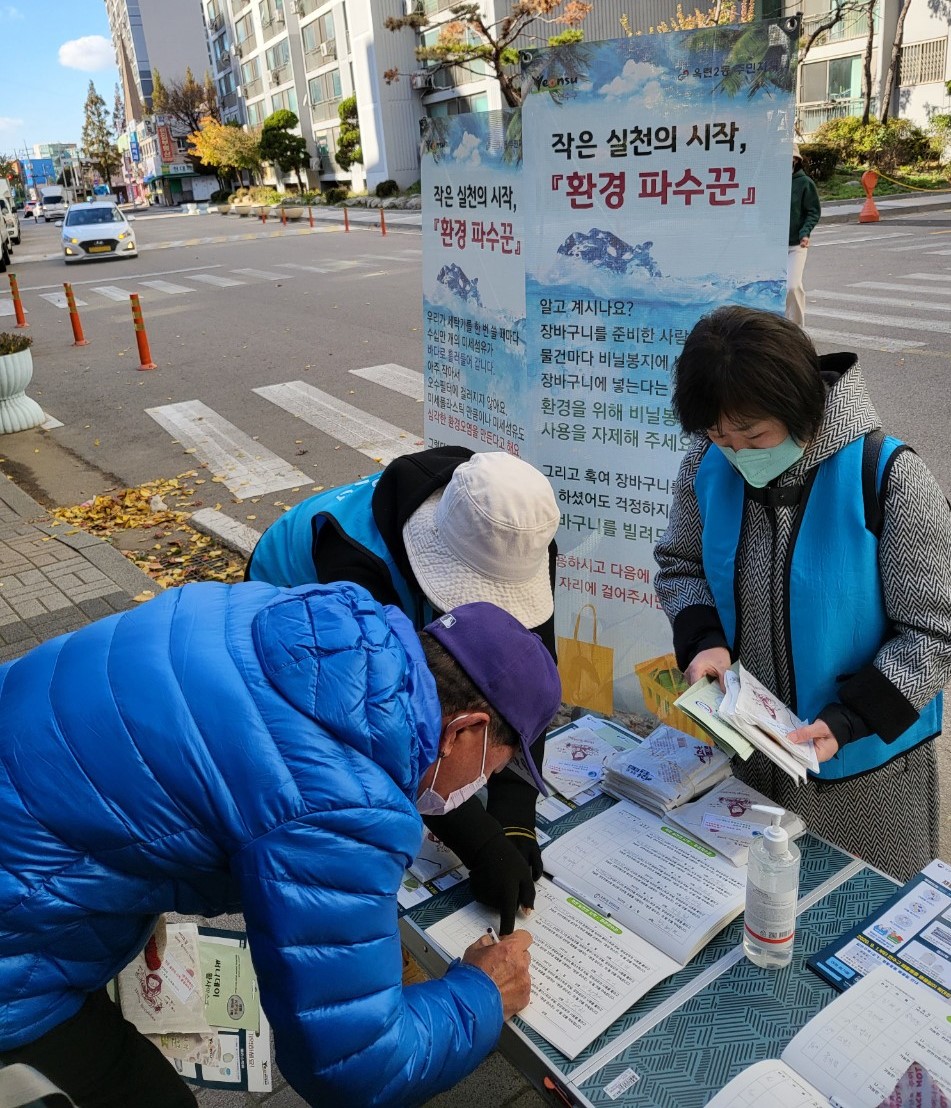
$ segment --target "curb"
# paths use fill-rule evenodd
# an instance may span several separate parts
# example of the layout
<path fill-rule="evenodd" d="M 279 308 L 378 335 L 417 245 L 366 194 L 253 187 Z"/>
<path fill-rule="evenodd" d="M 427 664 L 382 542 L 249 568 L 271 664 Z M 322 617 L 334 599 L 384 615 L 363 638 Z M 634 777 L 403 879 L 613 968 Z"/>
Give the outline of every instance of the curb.
<path fill-rule="evenodd" d="M 882 223 L 890 216 L 903 214 L 907 212 L 929 211 L 944 208 L 951 209 L 951 191 L 920 197 L 883 198 L 876 201 L 876 206 L 882 217 Z M 858 223 L 858 218 L 865 201 L 841 200 L 823 202 L 820 224 Z"/>
<path fill-rule="evenodd" d="M 198 531 L 212 538 L 222 546 L 247 559 L 250 555 L 262 533 L 233 519 L 224 513 L 211 508 L 205 508 L 193 513 L 189 518 L 189 523 Z"/>

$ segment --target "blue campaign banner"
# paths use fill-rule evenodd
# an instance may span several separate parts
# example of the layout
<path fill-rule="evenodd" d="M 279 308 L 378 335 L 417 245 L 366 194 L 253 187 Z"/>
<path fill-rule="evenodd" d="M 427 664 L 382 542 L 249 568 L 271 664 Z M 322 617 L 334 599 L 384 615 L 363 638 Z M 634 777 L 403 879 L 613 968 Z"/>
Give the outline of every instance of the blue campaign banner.
<path fill-rule="evenodd" d="M 131 134 L 129 142 L 130 156 L 133 163 L 137 163 L 141 160 L 139 143 L 136 134 Z"/>
<path fill-rule="evenodd" d="M 670 651 L 671 631 L 653 591 L 653 546 L 667 526 L 672 486 L 686 443 L 671 409 L 671 372 L 686 335 L 701 315 L 726 302 L 784 311 L 798 20 L 790 19 L 565 46 L 523 53 L 522 137 L 524 156 L 526 304 L 525 338 L 530 375 L 525 454 L 550 477 L 562 507 L 556 612 L 561 655 L 597 663 L 564 676 L 567 700 L 592 708 L 638 709 L 645 694 L 634 667 Z M 613 702 L 606 706 L 600 670 L 613 666 Z"/>
<path fill-rule="evenodd" d="M 508 110 L 424 119 L 421 158 L 425 391 L 424 432 L 427 445 L 463 445 L 475 450 L 503 450 L 520 456 L 525 450 L 525 413 L 530 409 L 525 370 L 525 296 L 520 125 L 518 111 Z"/>

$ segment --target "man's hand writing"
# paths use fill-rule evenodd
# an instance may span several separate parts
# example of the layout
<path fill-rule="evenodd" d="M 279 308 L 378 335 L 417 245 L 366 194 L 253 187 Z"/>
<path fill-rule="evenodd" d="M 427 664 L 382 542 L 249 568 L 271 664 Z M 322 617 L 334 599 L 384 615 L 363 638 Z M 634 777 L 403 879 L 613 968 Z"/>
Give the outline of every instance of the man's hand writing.
<path fill-rule="evenodd" d="M 518 930 L 496 943 L 489 935 L 483 936 L 466 950 L 461 960 L 482 970 L 494 981 L 501 995 L 504 1016 L 506 1020 L 527 1006 L 530 999 L 531 984 L 529 970 L 531 958 L 529 951 L 533 938 L 528 931 Z"/>

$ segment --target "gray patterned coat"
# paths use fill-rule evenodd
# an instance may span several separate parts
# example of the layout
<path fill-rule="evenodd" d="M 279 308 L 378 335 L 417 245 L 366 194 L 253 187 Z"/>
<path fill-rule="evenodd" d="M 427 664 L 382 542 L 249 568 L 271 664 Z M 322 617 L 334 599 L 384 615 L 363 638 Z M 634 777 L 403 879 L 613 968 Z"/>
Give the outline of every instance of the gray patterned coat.
<path fill-rule="evenodd" d="M 883 501 L 884 522 L 878 549 L 886 612 L 895 631 L 874 657 L 872 679 L 840 686 L 840 701 L 819 713 L 842 744 L 875 731 L 887 734 L 894 719 L 922 709 L 951 679 L 951 514 L 941 490 L 919 457 L 905 450 L 894 460 Z M 682 461 L 676 484 L 668 529 L 655 548 L 657 594 L 673 627 L 675 649 L 682 670 L 704 648 L 724 646 L 780 697 L 790 700 L 783 572 L 796 508 L 769 508 L 753 501 L 745 504 L 737 563 L 737 599 L 741 642 L 727 643 L 702 566 L 701 519 L 694 488 L 696 473 L 711 440 L 700 434 Z M 932 856 L 936 849 L 937 817 L 933 744 L 925 743 L 926 751 L 916 751 L 862 777 L 837 783 L 810 782 L 798 790 L 760 754 L 742 767 L 741 775 L 770 796 L 800 812 L 810 827 L 896 874 Z M 801 459 L 777 480 L 778 485 L 800 484 L 807 472 L 840 449 L 880 425 L 855 356 L 840 354 L 819 359 L 828 390 L 823 422 Z M 921 841 L 909 856 L 904 843 L 897 854 L 887 842 L 877 855 L 869 836 L 882 841 L 881 806 L 884 799 L 875 781 L 927 762 L 923 779 L 902 781 L 917 805 Z M 862 828 L 856 808 L 870 805 L 875 825 Z M 822 798 L 834 795 L 839 799 L 832 812 Z M 842 805 L 848 791 L 853 802 Z M 846 583 L 832 581 L 830 589 Z"/>

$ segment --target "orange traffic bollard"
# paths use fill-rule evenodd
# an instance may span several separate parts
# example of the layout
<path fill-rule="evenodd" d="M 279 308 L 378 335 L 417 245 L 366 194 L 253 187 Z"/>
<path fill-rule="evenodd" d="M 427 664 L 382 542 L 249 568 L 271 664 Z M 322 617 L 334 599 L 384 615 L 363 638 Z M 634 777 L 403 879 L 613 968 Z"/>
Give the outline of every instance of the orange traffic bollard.
<path fill-rule="evenodd" d="M 350 229 L 349 222 L 348 210 L 345 206 L 343 209 L 344 219 L 344 231 L 349 233 Z"/>
<path fill-rule="evenodd" d="M 385 220 L 384 211 L 381 207 L 380 212 L 380 224 L 381 234 L 385 236 L 387 232 Z"/>
<path fill-rule="evenodd" d="M 267 220 L 267 211 L 262 207 L 260 214 L 262 224 L 265 224 Z"/>
<path fill-rule="evenodd" d="M 281 209 L 281 219 L 282 225 L 286 227 L 287 223 L 286 209 L 285 209 L 282 204 Z"/>
<path fill-rule="evenodd" d="M 64 282 L 64 287 L 70 319 L 74 340 L 73 346 L 83 346 L 88 344 L 87 340 L 85 339 L 74 296 L 71 284 Z"/>
<path fill-rule="evenodd" d="M 24 328 L 29 326 L 25 319 L 25 315 L 18 287 L 17 279 L 15 273 L 9 273 L 9 279 L 10 287 L 14 308 L 17 328 Z"/>
<path fill-rule="evenodd" d="M 875 170 L 868 170 L 861 176 L 861 183 L 866 195 L 866 199 L 858 218 L 858 223 L 867 223 L 880 221 L 880 215 L 872 198 L 872 194 L 877 184 L 879 176 Z"/>
<path fill-rule="evenodd" d="M 152 359 L 143 319 L 141 306 L 138 294 L 132 293 L 130 299 L 140 363 L 139 370 L 149 370 L 157 368 Z"/>
<path fill-rule="evenodd" d="M 309 225 L 313 229 L 315 225 L 313 213 L 312 206 L 308 205 L 308 209 Z"/>

